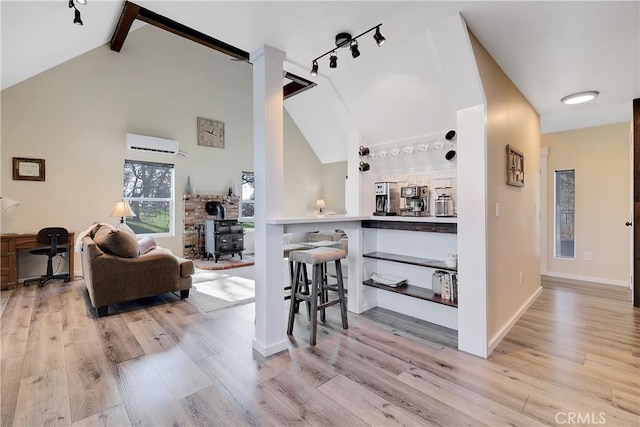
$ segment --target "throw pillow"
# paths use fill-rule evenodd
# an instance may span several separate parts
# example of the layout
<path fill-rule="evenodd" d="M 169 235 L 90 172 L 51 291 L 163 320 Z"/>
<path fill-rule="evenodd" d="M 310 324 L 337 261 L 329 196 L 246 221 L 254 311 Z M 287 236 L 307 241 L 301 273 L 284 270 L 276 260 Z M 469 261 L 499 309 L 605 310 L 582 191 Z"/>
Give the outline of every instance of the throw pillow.
<path fill-rule="evenodd" d="M 94 238 L 98 231 L 105 228 L 108 229 L 114 229 L 114 228 L 111 224 L 105 223 L 94 223 L 88 234 L 90 237 Z"/>
<path fill-rule="evenodd" d="M 151 236 L 144 236 L 144 237 L 138 240 L 139 251 L 141 255 L 146 253 L 150 251 L 156 247 L 156 243 Z"/>
<path fill-rule="evenodd" d="M 134 258 L 138 256 L 139 252 L 139 246 L 134 235 L 127 231 L 115 229 L 110 229 L 107 227 L 101 227 L 96 233 L 94 240 L 98 247 L 104 252 L 118 256 L 128 258 Z"/>

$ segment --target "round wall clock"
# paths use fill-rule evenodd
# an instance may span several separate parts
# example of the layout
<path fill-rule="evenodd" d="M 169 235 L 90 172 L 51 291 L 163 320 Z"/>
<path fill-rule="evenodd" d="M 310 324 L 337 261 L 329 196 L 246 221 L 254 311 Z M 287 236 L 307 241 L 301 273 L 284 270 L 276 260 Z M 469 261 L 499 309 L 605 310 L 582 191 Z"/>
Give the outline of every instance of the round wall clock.
<path fill-rule="evenodd" d="M 198 117 L 197 120 L 197 145 L 220 148 L 224 148 L 224 122 L 206 118 Z"/>

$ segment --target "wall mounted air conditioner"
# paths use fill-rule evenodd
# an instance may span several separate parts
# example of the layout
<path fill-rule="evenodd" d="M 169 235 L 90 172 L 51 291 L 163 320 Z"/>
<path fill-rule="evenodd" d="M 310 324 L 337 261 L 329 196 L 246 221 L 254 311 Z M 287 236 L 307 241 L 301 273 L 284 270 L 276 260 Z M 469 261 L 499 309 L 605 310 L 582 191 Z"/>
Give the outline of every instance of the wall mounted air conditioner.
<path fill-rule="evenodd" d="M 151 152 L 169 154 L 173 155 L 180 154 L 178 150 L 178 141 L 155 137 L 136 134 L 131 133 L 127 133 L 126 136 L 127 149 L 130 150 Z"/>

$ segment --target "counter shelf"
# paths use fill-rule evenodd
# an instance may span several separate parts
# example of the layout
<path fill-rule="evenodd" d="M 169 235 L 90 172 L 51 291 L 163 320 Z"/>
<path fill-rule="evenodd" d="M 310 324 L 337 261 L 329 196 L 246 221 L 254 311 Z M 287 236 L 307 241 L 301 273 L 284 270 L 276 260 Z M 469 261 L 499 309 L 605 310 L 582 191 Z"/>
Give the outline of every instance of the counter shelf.
<path fill-rule="evenodd" d="M 444 299 L 437 295 L 430 289 L 420 287 L 411 285 L 407 285 L 402 287 L 391 287 L 378 284 L 369 279 L 363 282 L 364 285 L 387 291 L 436 303 L 452 307 L 457 308 L 457 303 L 453 301 Z"/>

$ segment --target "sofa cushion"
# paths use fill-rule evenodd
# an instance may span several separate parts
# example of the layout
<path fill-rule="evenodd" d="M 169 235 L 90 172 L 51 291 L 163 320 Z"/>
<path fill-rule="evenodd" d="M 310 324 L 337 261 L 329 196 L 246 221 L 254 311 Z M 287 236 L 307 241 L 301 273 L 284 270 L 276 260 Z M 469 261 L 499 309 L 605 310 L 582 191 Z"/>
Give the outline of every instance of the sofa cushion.
<path fill-rule="evenodd" d="M 153 249 L 157 246 L 155 241 L 154 240 L 151 236 L 145 236 L 138 240 L 139 252 L 141 255 L 146 253 Z"/>
<path fill-rule="evenodd" d="M 102 251 L 118 256 L 128 258 L 134 258 L 138 256 L 139 252 L 139 246 L 134 235 L 129 232 L 124 230 L 112 229 L 105 227 L 101 227 L 96 233 L 94 237 L 94 241 Z"/>

